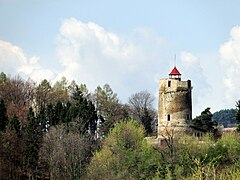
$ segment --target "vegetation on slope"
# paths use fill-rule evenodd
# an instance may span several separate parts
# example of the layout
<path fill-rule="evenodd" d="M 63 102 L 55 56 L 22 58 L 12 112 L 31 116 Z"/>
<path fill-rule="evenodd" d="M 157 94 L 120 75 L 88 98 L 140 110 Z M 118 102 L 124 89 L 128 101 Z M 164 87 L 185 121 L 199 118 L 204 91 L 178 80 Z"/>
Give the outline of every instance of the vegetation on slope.
<path fill-rule="evenodd" d="M 224 135 L 218 140 L 212 138 L 211 133 L 200 139 L 190 136 L 182 135 L 173 141 L 168 141 L 168 146 L 161 146 L 148 143 L 145 138 L 153 132 L 153 125 L 156 119 L 156 113 L 152 106 L 153 98 L 146 90 L 133 94 L 129 99 L 129 103 L 123 105 L 109 85 L 98 86 L 94 92 L 90 93 L 84 84 L 77 85 L 73 80 L 70 84 L 64 77 L 53 85 L 45 79 L 39 85 L 30 80 L 26 81 L 19 77 L 11 78 L 1 72 L 0 77 L 0 171 L 1 179 L 118 179 L 233 179 L 237 179 L 240 175 L 240 137 L 237 133 Z M 209 109 L 198 117 L 197 123 L 209 122 L 210 113 Z M 238 105 L 235 117 L 239 124 L 238 115 L 239 109 Z"/>
<path fill-rule="evenodd" d="M 232 109 L 225 109 L 223 110 L 218 111 L 214 113 L 213 112 L 213 117 L 211 118 L 219 124 L 219 125 L 223 125 L 226 129 L 228 127 L 232 127 L 236 126 L 236 119 L 234 117 L 236 110 Z"/>

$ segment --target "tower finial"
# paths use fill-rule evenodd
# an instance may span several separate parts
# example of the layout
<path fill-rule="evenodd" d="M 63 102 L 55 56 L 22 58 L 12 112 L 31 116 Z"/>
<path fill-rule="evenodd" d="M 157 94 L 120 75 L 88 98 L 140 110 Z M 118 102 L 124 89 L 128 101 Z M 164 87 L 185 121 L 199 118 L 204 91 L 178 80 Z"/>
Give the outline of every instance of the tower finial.
<path fill-rule="evenodd" d="M 174 65 L 176 68 L 176 62 L 177 56 L 176 58 L 176 54 L 175 52 L 174 61 Z"/>

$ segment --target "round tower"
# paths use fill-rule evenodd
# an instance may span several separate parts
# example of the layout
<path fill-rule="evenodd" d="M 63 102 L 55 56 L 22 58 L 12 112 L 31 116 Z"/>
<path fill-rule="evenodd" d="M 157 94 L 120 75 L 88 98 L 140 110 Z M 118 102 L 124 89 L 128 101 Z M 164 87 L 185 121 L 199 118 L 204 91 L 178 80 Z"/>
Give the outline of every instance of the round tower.
<path fill-rule="evenodd" d="M 181 80 L 181 74 L 175 66 L 170 73 L 168 78 L 160 80 L 159 96 L 158 109 L 158 137 L 161 138 L 173 132 L 187 133 L 189 129 L 189 124 L 192 118 L 192 106 L 191 89 L 192 89 L 190 80 L 184 81 Z"/>

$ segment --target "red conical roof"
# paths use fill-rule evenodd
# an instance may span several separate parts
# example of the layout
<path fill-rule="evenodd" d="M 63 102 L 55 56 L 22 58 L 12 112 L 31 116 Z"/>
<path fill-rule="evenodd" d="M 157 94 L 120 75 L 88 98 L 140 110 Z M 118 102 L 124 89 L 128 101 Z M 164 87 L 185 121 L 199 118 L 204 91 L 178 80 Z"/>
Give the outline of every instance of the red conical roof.
<path fill-rule="evenodd" d="M 181 74 L 176 67 L 174 67 L 169 75 L 181 75 Z"/>

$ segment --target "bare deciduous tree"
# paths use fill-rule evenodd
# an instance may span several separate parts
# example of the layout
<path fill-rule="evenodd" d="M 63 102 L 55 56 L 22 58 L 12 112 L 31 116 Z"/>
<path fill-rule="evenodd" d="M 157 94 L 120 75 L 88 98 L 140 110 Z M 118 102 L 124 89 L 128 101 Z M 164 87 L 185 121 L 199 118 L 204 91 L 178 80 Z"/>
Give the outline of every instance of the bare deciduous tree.
<path fill-rule="evenodd" d="M 25 81 L 18 76 L 14 78 L 8 78 L 4 83 L 0 83 L 0 99 L 3 99 L 5 103 L 6 104 L 8 117 L 12 118 L 15 114 L 19 119 L 20 121 L 22 126 L 23 126 L 27 123 L 25 121 L 26 119 L 29 106 L 33 105 L 34 99 L 34 88 L 35 84 L 31 80 Z"/>
<path fill-rule="evenodd" d="M 153 107 L 154 98 L 146 89 L 145 91 L 141 91 L 130 96 L 128 101 L 130 106 L 131 107 L 133 116 L 137 118 L 140 122 L 142 122 L 144 126 L 147 133 L 147 134 L 151 134 L 153 131 L 155 124 L 156 116 L 156 112 Z"/>
<path fill-rule="evenodd" d="M 147 109 L 151 109 L 153 106 L 154 98 L 146 89 L 145 91 L 141 91 L 130 96 L 129 101 L 128 99 L 129 104 L 133 107 L 134 113 L 136 113 L 136 114 L 140 119 L 142 114 L 142 113 L 145 108 Z"/>
<path fill-rule="evenodd" d="M 59 126 L 55 127 L 52 127 L 49 132 L 45 135 L 42 147 L 40 151 L 40 160 L 41 164 L 45 164 L 45 168 L 49 167 L 50 177 L 52 179 L 78 179 L 82 177 L 85 173 L 86 168 L 89 162 L 92 155 L 92 150 L 91 139 L 80 135 L 78 133 L 70 132 L 66 132 L 63 126 Z"/>

